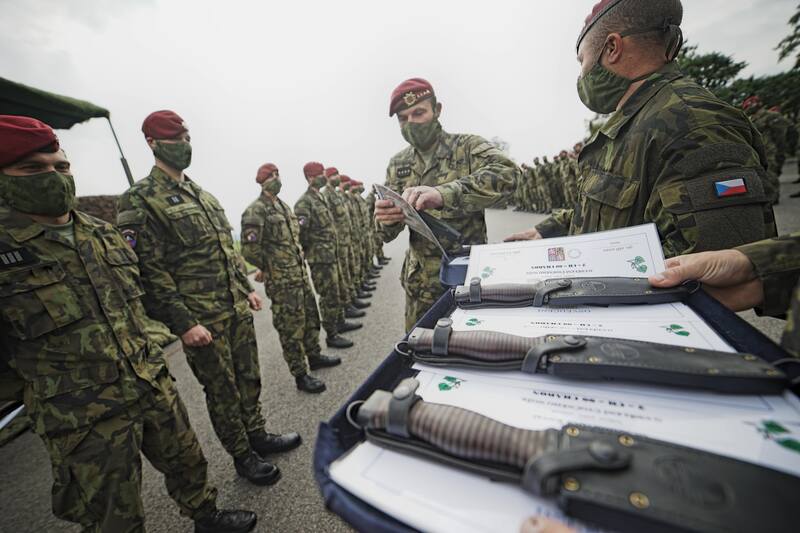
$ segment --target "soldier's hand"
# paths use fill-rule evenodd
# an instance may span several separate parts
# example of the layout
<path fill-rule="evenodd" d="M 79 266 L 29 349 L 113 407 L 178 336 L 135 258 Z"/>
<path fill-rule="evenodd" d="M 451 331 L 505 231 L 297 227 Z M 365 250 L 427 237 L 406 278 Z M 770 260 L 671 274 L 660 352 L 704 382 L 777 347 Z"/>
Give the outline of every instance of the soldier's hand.
<path fill-rule="evenodd" d="M 394 224 L 399 222 L 403 222 L 404 218 L 405 218 L 401 208 L 395 206 L 391 200 L 383 200 L 377 199 L 375 205 L 374 217 L 376 221 L 386 225 Z"/>
<path fill-rule="evenodd" d="M 752 262 L 742 252 L 735 250 L 721 250 L 689 254 L 668 259 L 665 264 L 667 268 L 664 272 L 649 277 L 650 284 L 656 287 L 673 287 L 687 280 L 696 280 L 702 282 L 705 290 L 724 305 L 734 311 L 749 309 L 762 303 L 764 298 L 762 281 L 756 278 Z"/>
<path fill-rule="evenodd" d="M 256 282 L 263 283 L 264 281 L 264 274 L 260 269 L 258 270 L 257 270 L 255 274 L 254 279 Z"/>
<path fill-rule="evenodd" d="M 574 529 L 556 520 L 539 516 L 535 516 L 529 518 L 523 522 L 520 529 L 520 533 L 577 533 Z"/>
<path fill-rule="evenodd" d="M 418 211 L 429 209 L 437 209 L 443 207 L 444 203 L 443 197 L 439 191 L 433 187 L 427 186 L 416 186 L 406 189 L 403 193 L 402 197 L 413 207 Z"/>
<path fill-rule="evenodd" d="M 530 240 L 538 240 L 543 238 L 536 228 L 531 229 L 520 232 L 515 233 L 504 238 L 504 242 L 508 242 Z"/>
<path fill-rule="evenodd" d="M 184 344 L 191 347 L 199 347 L 206 346 L 212 342 L 213 338 L 212 334 L 202 325 L 199 324 L 191 328 L 181 335 L 181 338 Z"/>
<path fill-rule="evenodd" d="M 262 300 L 258 294 L 254 291 L 247 295 L 247 299 L 250 309 L 254 311 L 260 311 L 262 308 Z"/>

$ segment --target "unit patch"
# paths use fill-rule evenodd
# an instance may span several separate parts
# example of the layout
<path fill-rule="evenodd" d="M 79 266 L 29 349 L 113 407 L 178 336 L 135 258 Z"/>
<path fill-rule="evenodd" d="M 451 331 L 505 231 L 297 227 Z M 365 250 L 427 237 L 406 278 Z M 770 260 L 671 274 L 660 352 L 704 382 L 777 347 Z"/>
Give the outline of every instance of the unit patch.
<path fill-rule="evenodd" d="M 133 229 L 127 228 L 121 231 L 122 236 L 132 249 L 135 249 L 137 242 L 137 231 Z"/>

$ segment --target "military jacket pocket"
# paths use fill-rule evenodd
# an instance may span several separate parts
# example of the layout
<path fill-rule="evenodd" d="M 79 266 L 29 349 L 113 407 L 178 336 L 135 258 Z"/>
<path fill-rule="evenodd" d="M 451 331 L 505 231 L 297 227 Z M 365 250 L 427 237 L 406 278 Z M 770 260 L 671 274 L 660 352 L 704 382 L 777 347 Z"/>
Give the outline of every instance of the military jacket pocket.
<path fill-rule="evenodd" d="M 34 339 L 77 321 L 85 316 L 77 295 L 67 282 L 65 272 L 57 262 L 40 264 L 0 275 L 0 317 L 10 325 L 12 336 L 24 340 Z"/>
<path fill-rule="evenodd" d="M 175 235 L 182 245 L 187 246 L 192 246 L 209 237 L 212 230 L 207 220 L 203 211 L 199 205 L 192 203 L 186 203 L 166 207 L 164 212 Z"/>
<path fill-rule="evenodd" d="M 634 217 L 634 207 L 639 194 L 640 184 L 640 179 L 610 174 L 592 169 L 583 180 L 581 192 L 581 196 L 574 220 L 576 227 L 572 229 L 572 233 L 587 233 L 624 227 L 637 223 Z"/>
<path fill-rule="evenodd" d="M 43 375 L 38 376 L 30 381 L 26 393 L 26 403 L 32 407 L 31 412 L 37 423 L 37 428 L 41 428 L 46 435 L 53 437 L 89 427 L 99 420 L 110 416 L 124 408 L 128 402 L 123 396 L 121 389 L 114 384 L 119 380 L 119 371 L 114 361 L 102 364 L 72 369 L 66 372 Z M 64 456 L 71 450 L 61 450 Z"/>
<path fill-rule="evenodd" d="M 127 300 L 138 298 L 144 295 L 144 291 L 141 284 L 137 258 L 132 249 L 128 245 L 120 246 L 120 243 L 115 240 L 109 242 L 104 239 L 105 251 L 105 260 L 110 265 L 110 269 Z"/>

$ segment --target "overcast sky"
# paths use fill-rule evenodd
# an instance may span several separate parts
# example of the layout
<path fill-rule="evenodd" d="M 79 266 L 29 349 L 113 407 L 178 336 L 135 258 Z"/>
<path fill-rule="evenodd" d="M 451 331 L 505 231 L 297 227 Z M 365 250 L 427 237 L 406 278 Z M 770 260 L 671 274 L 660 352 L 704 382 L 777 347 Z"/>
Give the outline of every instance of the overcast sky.
<path fill-rule="evenodd" d="M 258 165 L 271 160 L 281 169 L 284 198 L 292 205 L 305 188 L 301 165 L 315 159 L 367 183 L 382 182 L 389 157 L 404 147 L 396 120 L 388 117 L 389 92 L 402 80 L 419 75 L 431 81 L 443 106 L 442 124 L 448 132 L 467 132 L 506 140 L 516 161 L 529 161 L 534 155 L 553 154 L 582 137 L 590 114 L 581 104 L 574 89 L 578 69 L 574 48 L 576 36 L 595 0 L 536 1 L 530 0 L 437 0 L 423 3 L 362 0 L 261 2 L 186 0 L 0 0 L 0 76 L 40 88 L 87 100 L 108 108 L 136 179 L 146 176 L 153 162 L 140 130 L 143 118 L 154 109 L 176 110 L 190 126 L 194 155 L 188 174 L 220 199 L 236 228 L 242 211 L 259 194 L 254 178 Z M 684 34 L 703 51 L 720 50 L 750 63 L 745 75 L 774 73 L 789 68 L 789 62 L 778 64 L 774 47 L 786 33 L 797 0 L 684 0 Z M 106 120 L 96 119 L 58 133 L 75 171 L 78 194 L 119 194 L 127 186 Z"/>

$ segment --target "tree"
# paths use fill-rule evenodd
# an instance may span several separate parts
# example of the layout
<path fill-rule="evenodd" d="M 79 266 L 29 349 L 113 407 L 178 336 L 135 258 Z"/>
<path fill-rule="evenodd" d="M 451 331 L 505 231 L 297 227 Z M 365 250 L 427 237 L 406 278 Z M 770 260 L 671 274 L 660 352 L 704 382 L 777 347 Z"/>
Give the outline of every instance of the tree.
<path fill-rule="evenodd" d="M 690 45 L 686 44 L 682 49 L 677 58 L 678 63 L 682 71 L 698 83 L 715 93 L 719 97 L 728 100 L 730 84 L 747 65 L 745 61 L 737 62 L 730 56 L 717 52 L 701 54 L 697 52 L 697 45 Z"/>
<path fill-rule="evenodd" d="M 795 120 L 800 116 L 800 69 L 793 69 L 776 75 L 738 79 L 733 82 L 728 89 L 728 102 L 738 106 L 749 96 L 758 95 L 766 107 L 778 106 L 784 114 Z"/>
<path fill-rule="evenodd" d="M 779 50 L 779 61 L 794 54 L 795 58 L 793 69 L 800 69 L 800 6 L 799 4 L 793 16 L 789 19 L 788 23 L 791 28 L 791 33 L 781 40 L 776 49 Z"/>

